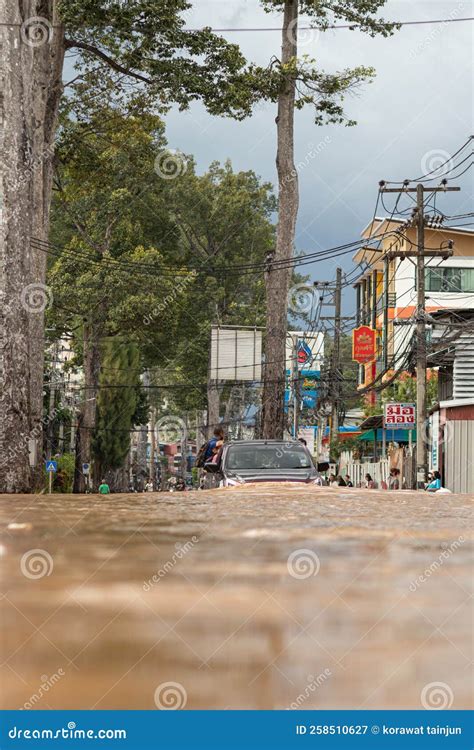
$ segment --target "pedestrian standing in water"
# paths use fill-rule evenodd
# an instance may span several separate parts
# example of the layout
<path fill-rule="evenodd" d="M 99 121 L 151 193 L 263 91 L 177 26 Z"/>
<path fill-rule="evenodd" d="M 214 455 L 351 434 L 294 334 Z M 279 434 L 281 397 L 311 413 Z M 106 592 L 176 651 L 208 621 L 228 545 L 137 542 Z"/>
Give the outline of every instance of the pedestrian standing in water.
<path fill-rule="evenodd" d="M 99 494 L 103 495 L 110 494 L 110 488 L 108 484 L 106 483 L 105 479 L 102 479 L 98 489 Z"/>

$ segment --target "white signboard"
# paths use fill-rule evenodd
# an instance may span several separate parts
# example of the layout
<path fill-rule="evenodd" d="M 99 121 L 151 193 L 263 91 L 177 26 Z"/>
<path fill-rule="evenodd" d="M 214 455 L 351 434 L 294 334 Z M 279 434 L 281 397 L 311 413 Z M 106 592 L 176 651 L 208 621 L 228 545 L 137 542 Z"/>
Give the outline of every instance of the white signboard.
<path fill-rule="evenodd" d="M 435 411 L 431 416 L 431 440 L 430 463 L 429 467 L 431 471 L 435 471 L 439 470 L 439 430 L 440 428 L 439 411 Z"/>
<path fill-rule="evenodd" d="M 217 327 L 213 326 L 211 330 L 211 359 L 210 376 L 211 380 L 244 381 L 261 381 L 262 364 L 262 331 L 256 328 Z"/>
<path fill-rule="evenodd" d="M 321 332 L 317 333 L 311 332 L 312 333 L 290 331 L 287 335 L 286 342 L 286 369 L 291 372 L 293 368 L 293 362 L 296 354 L 299 370 L 320 371 L 322 361 L 324 354 L 324 334 Z"/>
<path fill-rule="evenodd" d="M 416 405 L 413 403 L 386 403 L 384 409 L 384 427 L 387 429 L 414 429 L 416 422 Z"/>

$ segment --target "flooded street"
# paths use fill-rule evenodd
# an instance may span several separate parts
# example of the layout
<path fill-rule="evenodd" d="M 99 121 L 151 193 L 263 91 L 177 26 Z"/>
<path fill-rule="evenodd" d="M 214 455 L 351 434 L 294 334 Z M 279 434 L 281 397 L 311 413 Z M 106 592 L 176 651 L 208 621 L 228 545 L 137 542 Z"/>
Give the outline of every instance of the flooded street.
<path fill-rule="evenodd" d="M 472 624 L 472 572 L 469 540 L 472 504 L 468 496 L 261 485 L 250 488 L 166 494 L 91 496 L 1 496 L 0 521 L 2 560 L 2 708 L 151 709 L 174 703 L 190 709 L 357 708 L 418 708 L 437 699 L 456 709 L 469 707 Z"/>

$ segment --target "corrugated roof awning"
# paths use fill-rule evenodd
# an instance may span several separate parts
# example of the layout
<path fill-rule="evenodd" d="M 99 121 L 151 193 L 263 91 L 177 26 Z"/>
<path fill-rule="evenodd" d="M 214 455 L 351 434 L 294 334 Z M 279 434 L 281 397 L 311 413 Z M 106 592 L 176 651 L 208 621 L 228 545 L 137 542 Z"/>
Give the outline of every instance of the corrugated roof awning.
<path fill-rule="evenodd" d="M 383 427 L 383 415 L 374 415 L 366 418 L 359 426 L 359 430 L 363 432 L 367 430 L 371 430 Z"/>

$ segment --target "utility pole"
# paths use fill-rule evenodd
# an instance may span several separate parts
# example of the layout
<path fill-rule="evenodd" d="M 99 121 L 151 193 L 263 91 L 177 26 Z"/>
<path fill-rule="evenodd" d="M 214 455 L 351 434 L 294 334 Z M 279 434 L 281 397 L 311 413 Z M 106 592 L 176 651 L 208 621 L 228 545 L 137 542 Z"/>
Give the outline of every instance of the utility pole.
<path fill-rule="evenodd" d="M 149 477 L 153 484 L 153 488 L 155 488 L 156 470 L 155 466 L 156 448 L 156 434 L 155 430 L 156 420 L 156 411 L 153 405 L 150 410 L 150 456 L 149 473 Z"/>
<path fill-rule="evenodd" d="M 427 416 L 426 399 L 427 365 L 426 320 L 425 297 L 425 257 L 439 257 L 446 258 L 452 255 L 453 242 L 449 241 L 449 248 L 425 251 L 425 228 L 424 193 L 460 191 L 459 187 L 447 187 L 447 180 L 443 179 L 440 187 L 426 187 L 421 183 L 414 188 L 409 187 L 409 181 L 405 181 L 403 188 L 386 188 L 384 183 L 380 183 L 380 191 L 388 193 L 416 193 L 416 208 L 414 212 L 414 221 L 416 225 L 417 235 L 416 248 L 415 252 L 402 250 L 394 251 L 390 250 L 385 256 L 384 260 L 389 261 L 393 258 L 415 258 L 416 268 L 417 302 L 415 319 L 416 331 L 416 427 L 417 434 L 416 455 L 416 483 L 417 489 L 424 489 L 428 471 L 426 426 Z M 387 334 L 385 330 L 385 339 Z"/>
<path fill-rule="evenodd" d="M 330 444 L 337 440 L 339 427 L 338 420 L 338 408 L 340 400 L 340 348 L 341 326 L 342 281 L 342 269 L 337 267 L 336 274 L 336 285 L 334 293 L 335 312 L 334 315 L 334 341 L 331 366 L 331 380 L 333 390 L 332 395 L 331 425 L 330 430 Z"/>
<path fill-rule="evenodd" d="M 183 422 L 183 433 L 181 443 L 181 468 L 183 480 L 186 480 L 187 469 L 188 447 L 188 416 L 185 412 Z"/>
<path fill-rule="evenodd" d="M 416 419 L 417 433 L 416 456 L 416 477 L 418 489 L 424 489 L 428 469 L 426 436 L 424 429 L 427 417 L 426 410 L 426 390 L 427 376 L 426 372 L 427 358 L 425 314 L 425 267 L 424 252 L 425 244 L 424 189 L 422 184 L 417 184 L 417 211 L 416 215 L 417 231 L 417 257 L 416 261 L 417 287 L 416 330 Z"/>
<path fill-rule="evenodd" d="M 298 345 L 297 336 L 292 336 L 292 371 L 293 393 L 293 435 L 296 440 L 298 436 L 299 424 L 300 396 L 300 390 L 298 360 Z"/>
<path fill-rule="evenodd" d="M 52 360 L 50 373 L 49 392 L 49 405 L 48 414 L 47 437 L 47 458 L 52 459 L 52 451 L 54 439 L 54 427 L 55 421 L 54 416 L 55 412 L 56 392 L 56 363 L 59 357 L 58 343 L 55 341 L 52 352 Z"/>

